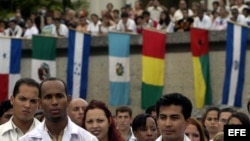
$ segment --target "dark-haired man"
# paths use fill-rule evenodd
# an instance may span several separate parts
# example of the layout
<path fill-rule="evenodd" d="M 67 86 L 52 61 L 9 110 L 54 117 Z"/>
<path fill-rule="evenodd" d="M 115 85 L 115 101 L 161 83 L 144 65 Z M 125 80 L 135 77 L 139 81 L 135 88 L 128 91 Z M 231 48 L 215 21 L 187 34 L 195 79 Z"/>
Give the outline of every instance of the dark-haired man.
<path fill-rule="evenodd" d="M 35 117 L 34 119 L 34 115 L 38 108 L 39 104 L 39 84 L 34 80 L 30 78 L 20 78 L 16 83 L 14 87 L 13 94 L 10 99 L 11 103 L 13 106 L 13 115 L 10 119 L 9 121 L 4 124 L 0 125 L 0 141 L 17 141 L 19 138 L 35 128 L 35 127 L 39 125 L 41 123 Z"/>
<path fill-rule="evenodd" d="M 70 120 L 70 119 L 67 115 L 67 108 L 69 104 L 70 100 L 70 98 L 67 94 L 67 87 L 64 81 L 60 79 L 52 77 L 44 80 L 40 83 L 39 92 L 40 90 L 41 96 L 41 107 L 44 111 L 45 120 L 43 121 L 41 125 L 37 127 L 32 131 L 20 138 L 19 141 L 36 141 L 38 140 L 49 141 L 98 141 L 96 137 L 84 129 L 78 126 Z"/>
<path fill-rule="evenodd" d="M 157 101 L 156 106 L 156 110 L 158 123 L 158 127 L 162 136 L 158 137 L 156 141 L 190 141 L 190 139 L 186 136 L 184 132 L 186 128 L 189 123 L 189 119 L 191 115 L 192 111 L 192 104 L 190 100 L 185 96 L 179 93 L 169 93 L 171 94 L 166 94 L 164 95 Z"/>

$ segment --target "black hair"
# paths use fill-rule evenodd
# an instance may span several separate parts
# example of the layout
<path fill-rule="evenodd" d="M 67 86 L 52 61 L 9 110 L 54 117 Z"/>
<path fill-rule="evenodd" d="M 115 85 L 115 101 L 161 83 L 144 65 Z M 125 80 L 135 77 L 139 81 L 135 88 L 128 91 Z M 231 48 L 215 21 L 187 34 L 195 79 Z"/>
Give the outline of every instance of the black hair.
<path fill-rule="evenodd" d="M 121 18 L 128 18 L 129 16 L 130 15 L 126 12 L 122 12 L 121 14 Z"/>
<path fill-rule="evenodd" d="M 8 99 L 3 101 L 2 102 L 0 106 L 0 117 L 2 117 L 4 113 L 10 109 L 14 108 L 13 107 L 11 104 L 10 100 Z"/>
<path fill-rule="evenodd" d="M 154 105 L 150 105 L 152 106 L 147 107 L 145 111 L 146 114 L 150 114 L 150 116 L 152 112 L 155 111 L 156 111 L 156 106 Z"/>
<path fill-rule="evenodd" d="M 54 77 L 50 77 L 45 79 L 40 83 L 39 90 L 40 95 L 41 93 L 41 89 L 43 84 L 48 81 L 58 81 L 62 82 L 65 88 L 66 97 L 68 95 L 68 91 L 66 83 L 61 79 Z"/>
<path fill-rule="evenodd" d="M 167 106 L 174 105 L 181 106 L 182 108 L 182 113 L 186 121 L 191 115 L 193 106 L 192 105 L 191 101 L 187 97 L 182 94 L 178 93 L 169 93 L 164 95 L 157 101 L 156 105 L 156 109 L 157 117 L 159 117 L 159 111 L 161 106 Z"/>
<path fill-rule="evenodd" d="M 234 117 L 235 118 L 239 119 L 243 126 L 244 125 L 250 126 L 250 120 L 247 114 L 242 112 L 236 112 L 232 114 L 229 118 L 227 122 L 227 125 L 229 123 L 230 119 Z"/>
<path fill-rule="evenodd" d="M 208 107 L 208 108 L 205 112 L 202 117 L 202 124 L 205 128 L 205 125 L 204 125 L 207 115 L 210 111 L 217 111 L 218 112 L 217 116 L 217 120 L 219 115 L 220 109 L 216 106 L 211 106 L 213 107 Z"/>
<path fill-rule="evenodd" d="M 142 129 L 141 128 L 146 126 L 147 117 L 148 118 L 152 118 L 154 121 L 156 125 L 157 128 L 157 123 L 155 119 L 151 116 L 148 114 L 142 113 L 144 114 L 140 114 L 136 116 L 133 120 L 132 125 L 132 129 L 133 131 L 137 131 L 138 129 Z"/>
<path fill-rule="evenodd" d="M 19 89 L 22 84 L 25 84 L 29 86 L 36 87 L 39 91 L 39 83 L 35 80 L 31 78 L 23 78 L 19 79 L 18 81 L 16 81 L 13 92 L 13 97 L 16 97 L 19 92 Z M 41 94 L 40 91 L 38 96 L 41 97 Z"/>

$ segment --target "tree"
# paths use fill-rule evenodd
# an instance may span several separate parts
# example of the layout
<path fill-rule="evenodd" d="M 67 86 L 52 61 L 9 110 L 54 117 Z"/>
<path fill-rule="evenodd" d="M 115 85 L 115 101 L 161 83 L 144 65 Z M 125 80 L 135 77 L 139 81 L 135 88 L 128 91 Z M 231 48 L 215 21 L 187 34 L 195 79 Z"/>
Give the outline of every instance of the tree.
<path fill-rule="evenodd" d="M 7 18 L 9 18 L 14 15 L 15 11 L 19 8 L 20 9 L 24 19 L 28 18 L 29 17 L 31 12 L 37 12 L 41 6 L 46 6 L 49 11 L 55 11 L 64 12 L 66 8 L 78 9 L 82 7 L 83 8 L 87 8 L 89 4 L 88 4 L 87 0 L 78 0 L 74 3 L 71 2 L 71 0 L 0 0 L 0 9 L 1 13 L 0 15 L 0 19 Z"/>

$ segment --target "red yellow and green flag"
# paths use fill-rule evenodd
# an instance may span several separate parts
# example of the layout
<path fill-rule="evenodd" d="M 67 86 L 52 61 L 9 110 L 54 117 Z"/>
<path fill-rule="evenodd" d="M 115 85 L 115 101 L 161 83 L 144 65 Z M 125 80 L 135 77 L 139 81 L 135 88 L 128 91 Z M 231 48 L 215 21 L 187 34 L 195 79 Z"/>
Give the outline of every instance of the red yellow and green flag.
<path fill-rule="evenodd" d="M 212 98 L 210 82 L 210 78 L 209 59 L 209 49 L 208 34 L 208 30 L 201 29 L 195 28 L 191 28 L 190 33 L 191 40 L 192 58 L 193 62 L 194 78 L 194 86 L 195 100 L 195 104 L 196 108 L 201 109 L 205 105 L 210 105 L 212 102 Z"/>
<path fill-rule="evenodd" d="M 145 28 L 143 31 L 143 39 L 142 60 L 142 86 L 141 105 L 143 109 L 145 109 L 150 106 L 156 104 L 156 102 L 161 96 L 163 92 L 164 80 L 165 60 L 166 40 L 166 33 L 162 32 L 161 31 L 149 28 Z"/>

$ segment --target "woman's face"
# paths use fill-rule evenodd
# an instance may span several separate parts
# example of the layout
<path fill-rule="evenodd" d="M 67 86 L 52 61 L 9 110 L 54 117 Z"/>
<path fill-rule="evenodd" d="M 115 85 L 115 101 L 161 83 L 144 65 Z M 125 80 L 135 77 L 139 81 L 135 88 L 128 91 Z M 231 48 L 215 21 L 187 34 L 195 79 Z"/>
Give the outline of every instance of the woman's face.
<path fill-rule="evenodd" d="M 165 13 L 161 13 L 160 17 L 162 18 L 160 19 L 164 19 L 162 20 L 166 19 L 167 15 Z"/>
<path fill-rule="evenodd" d="M 191 124 L 189 124 L 185 130 L 185 134 L 189 137 L 191 141 L 200 141 L 200 133 L 195 125 Z"/>
<path fill-rule="evenodd" d="M 141 127 L 136 131 L 134 131 L 134 134 L 137 139 L 137 141 L 155 141 L 157 137 L 157 129 L 155 120 L 151 117 L 149 117 L 146 119 L 146 123 L 145 127 Z"/>
<path fill-rule="evenodd" d="M 218 111 L 213 110 L 208 112 L 206 117 L 205 120 L 204 124 L 206 127 L 208 131 L 208 132 L 212 133 L 216 133 L 218 130 Z"/>
<path fill-rule="evenodd" d="M 228 121 L 228 125 L 242 125 L 241 121 L 237 118 L 235 117 L 234 117 L 230 118 L 230 120 Z"/>
<path fill-rule="evenodd" d="M 84 121 L 85 123 L 86 130 L 87 130 L 97 137 L 99 141 L 101 141 L 109 138 L 108 137 L 109 124 L 110 126 L 109 121 L 104 112 L 102 109 L 95 108 L 95 109 L 88 110 L 86 114 L 86 120 Z"/>

